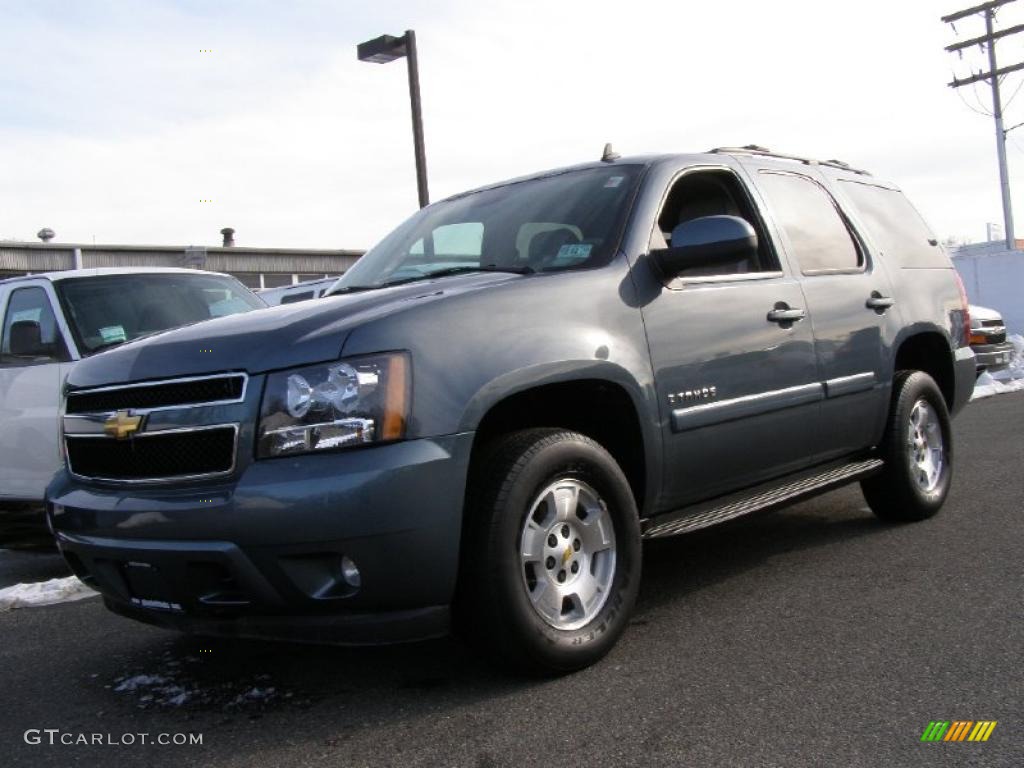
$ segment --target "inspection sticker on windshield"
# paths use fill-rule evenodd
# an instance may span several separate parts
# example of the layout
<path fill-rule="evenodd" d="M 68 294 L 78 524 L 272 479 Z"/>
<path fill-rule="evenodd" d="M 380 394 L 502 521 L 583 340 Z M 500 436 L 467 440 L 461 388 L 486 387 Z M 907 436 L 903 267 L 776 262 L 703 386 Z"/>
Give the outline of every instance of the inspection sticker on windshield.
<path fill-rule="evenodd" d="M 613 176 L 608 178 L 604 185 L 605 188 L 615 188 L 619 186 L 622 182 L 624 178 L 623 176 Z"/>
<path fill-rule="evenodd" d="M 556 259 L 556 264 L 562 264 L 585 260 L 589 255 L 593 244 L 577 243 L 575 244 L 566 244 L 561 246 L 557 254 Z"/>
<path fill-rule="evenodd" d="M 127 338 L 124 328 L 119 325 L 99 328 L 99 333 L 103 342 L 105 343 L 118 342 L 125 342 Z"/>

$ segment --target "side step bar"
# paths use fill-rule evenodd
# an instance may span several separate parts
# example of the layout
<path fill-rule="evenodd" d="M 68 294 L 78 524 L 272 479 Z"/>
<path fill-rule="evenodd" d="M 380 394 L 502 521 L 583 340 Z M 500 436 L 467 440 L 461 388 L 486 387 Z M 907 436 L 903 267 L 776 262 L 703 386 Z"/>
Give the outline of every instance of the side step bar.
<path fill-rule="evenodd" d="M 642 521 L 643 538 L 647 539 L 671 536 L 691 532 L 755 512 L 776 508 L 823 493 L 838 487 L 869 476 L 882 468 L 884 462 L 876 457 L 832 466 L 751 496 L 739 496 L 735 494 L 706 504 L 689 507 Z"/>

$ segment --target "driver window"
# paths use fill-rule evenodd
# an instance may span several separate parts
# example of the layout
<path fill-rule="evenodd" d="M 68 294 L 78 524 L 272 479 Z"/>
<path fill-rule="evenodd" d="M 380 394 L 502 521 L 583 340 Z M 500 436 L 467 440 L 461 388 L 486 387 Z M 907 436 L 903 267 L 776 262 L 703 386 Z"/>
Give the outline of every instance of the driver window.
<path fill-rule="evenodd" d="M 2 341 L 0 341 L 0 362 L 8 364 L 19 364 L 61 359 L 64 355 L 64 346 L 58 330 L 55 316 L 45 291 L 38 287 L 25 287 L 11 292 L 3 323 Z"/>
<path fill-rule="evenodd" d="M 673 185 L 651 234 L 650 250 L 671 247 L 671 232 L 680 224 L 705 216 L 720 215 L 738 216 L 751 224 L 758 236 L 758 250 L 756 258 L 715 265 L 711 267 L 695 267 L 684 274 L 693 276 L 748 273 L 776 269 L 774 256 L 760 219 L 755 213 L 749 197 L 734 174 L 723 170 L 687 172 Z"/>

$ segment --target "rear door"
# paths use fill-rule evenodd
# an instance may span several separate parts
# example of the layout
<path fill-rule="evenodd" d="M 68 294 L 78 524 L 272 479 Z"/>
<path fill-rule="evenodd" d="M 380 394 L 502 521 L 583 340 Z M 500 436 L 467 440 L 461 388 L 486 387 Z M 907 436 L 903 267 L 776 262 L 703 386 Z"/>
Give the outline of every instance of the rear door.
<path fill-rule="evenodd" d="M 58 440 L 58 417 L 61 384 L 70 364 L 70 356 L 56 315 L 52 292 L 47 281 L 11 284 L 3 301 L 0 340 L 0 444 L 0 497 L 23 501 L 42 501 L 45 489 L 60 463 Z"/>
<path fill-rule="evenodd" d="M 892 372 L 887 370 L 890 348 L 899 326 L 892 283 L 883 265 L 872 258 L 865 241 L 825 185 L 825 180 L 810 170 L 800 172 L 763 167 L 754 170 L 758 186 L 763 193 L 777 225 L 792 268 L 799 273 L 815 339 L 815 350 L 825 397 L 822 404 L 821 450 L 824 458 L 832 458 L 870 447 L 880 434 L 888 406 L 887 388 Z"/>
<path fill-rule="evenodd" d="M 670 509 L 709 498 L 801 468 L 815 461 L 821 395 L 809 316 L 800 283 L 780 261 L 749 188 L 730 167 L 688 169 L 673 181 L 651 236 L 650 248 L 664 247 L 673 227 L 682 221 L 714 214 L 737 215 L 748 220 L 759 235 L 759 254 L 754 262 L 729 265 L 716 274 L 686 274 L 665 283 L 643 309 L 662 420 L 666 463 L 660 508 Z"/>

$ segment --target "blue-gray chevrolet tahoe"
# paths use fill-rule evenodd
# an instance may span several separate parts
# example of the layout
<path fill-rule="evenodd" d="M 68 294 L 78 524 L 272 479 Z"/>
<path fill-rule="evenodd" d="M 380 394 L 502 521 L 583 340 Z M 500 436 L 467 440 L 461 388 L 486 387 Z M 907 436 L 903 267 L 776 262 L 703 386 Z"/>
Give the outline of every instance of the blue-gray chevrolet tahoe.
<path fill-rule="evenodd" d="M 918 521 L 936 513 L 949 492 L 953 461 L 950 419 L 970 398 L 975 376 L 967 301 L 949 258 L 899 189 L 838 161 L 815 161 L 750 146 L 688 155 L 622 158 L 607 150 L 602 160 L 459 194 L 420 210 L 359 260 L 321 300 L 215 320 L 145 338 L 77 364 L 67 382 L 62 434 L 67 463 L 48 489 L 48 517 L 61 551 L 78 577 L 101 592 L 110 610 L 139 620 L 198 634 L 359 643 L 397 642 L 461 631 L 489 656 L 530 672 L 561 673 L 593 663 L 609 650 L 626 626 L 639 586 L 643 539 L 681 534 L 858 481 L 872 510 L 886 521 Z"/>

